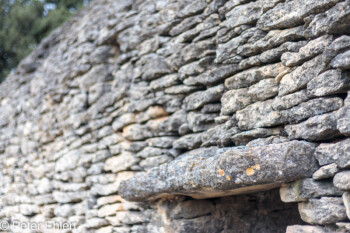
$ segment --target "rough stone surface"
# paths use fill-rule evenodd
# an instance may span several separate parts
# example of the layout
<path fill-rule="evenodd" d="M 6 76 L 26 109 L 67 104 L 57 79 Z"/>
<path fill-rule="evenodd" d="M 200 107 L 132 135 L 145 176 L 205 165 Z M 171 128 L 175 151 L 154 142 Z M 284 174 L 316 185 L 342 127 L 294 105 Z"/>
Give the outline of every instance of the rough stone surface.
<path fill-rule="evenodd" d="M 136 176 L 127 182 L 122 183 L 119 191 L 122 196 L 130 200 L 140 200 L 158 197 L 165 195 L 182 194 L 200 198 L 211 197 L 233 193 L 239 194 L 255 190 L 278 186 L 282 182 L 287 182 L 290 177 L 301 177 L 306 176 L 308 172 L 318 170 L 314 159 L 311 155 L 314 150 L 315 145 L 296 141 L 287 143 L 273 144 L 266 146 L 237 149 L 224 148 L 219 150 L 211 149 L 200 149 L 189 153 L 180 157 L 167 165 L 156 168 L 145 174 L 141 174 Z M 155 182 L 155 177 L 158 177 L 157 181 L 160 185 L 149 185 L 151 181 Z M 301 161 L 305 162 L 289 167 L 294 163 L 291 161 Z M 282 168 L 278 164 L 285 164 Z"/>
<path fill-rule="evenodd" d="M 265 233 L 286 231 L 307 232 L 350 232 L 349 219 L 344 210 L 348 208 L 348 191 L 350 117 L 349 54 L 350 48 L 349 19 L 350 0 L 211 0 L 142 0 L 96 0 L 62 26 L 51 33 L 0 85 L 0 222 L 19 220 L 24 223 L 52 221 L 77 224 L 74 233 L 107 232 L 151 232 Z M 281 203 L 278 190 L 283 183 L 280 192 L 284 201 L 300 202 L 302 218 L 318 227 L 303 224 L 297 209 L 298 203 Z M 27 230 L 10 229 L 9 232 L 27 232 Z M 122 197 L 141 202 L 129 202 Z"/>
<path fill-rule="evenodd" d="M 315 224 L 324 225 L 329 224 L 335 222 L 342 221 L 346 219 L 346 212 L 345 207 L 343 203 L 342 198 L 328 197 L 323 197 L 320 199 L 311 199 L 307 202 L 299 203 L 299 211 L 303 220 L 304 221 L 311 224 Z"/>

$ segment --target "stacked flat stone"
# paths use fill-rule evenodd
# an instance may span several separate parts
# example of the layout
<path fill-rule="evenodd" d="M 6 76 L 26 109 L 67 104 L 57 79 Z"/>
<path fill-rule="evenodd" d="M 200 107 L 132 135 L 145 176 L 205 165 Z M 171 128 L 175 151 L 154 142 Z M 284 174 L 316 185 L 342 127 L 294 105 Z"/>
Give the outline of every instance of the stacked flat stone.
<path fill-rule="evenodd" d="M 142 0 L 96 0 L 68 22 L 50 34 L 0 85 L 0 220 L 43 223 L 49 221 L 75 223 L 74 233 L 85 232 L 107 233 L 112 232 L 268 232 L 309 233 L 350 232 L 350 35 L 350 0 Z"/>

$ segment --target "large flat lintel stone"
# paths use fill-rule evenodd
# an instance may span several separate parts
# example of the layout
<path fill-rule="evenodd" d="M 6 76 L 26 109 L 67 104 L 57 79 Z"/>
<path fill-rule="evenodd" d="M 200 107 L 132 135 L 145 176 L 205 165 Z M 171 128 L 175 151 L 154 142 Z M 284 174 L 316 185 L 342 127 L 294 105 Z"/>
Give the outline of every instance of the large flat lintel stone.
<path fill-rule="evenodd" d="M 313 173 L 319 168 L 314 157 L 315 144 L 302 141 L 290 141 L 288 142 L 254 147 L 210 148 L 201 148 L 184 154 L 173 161 L 167 164 L 162 165 L 144 173 L 139 173 L 132 178 L 121 183 L 119 190 L 120 195 L 124 198 L 131 201 L 142 201 L 151 200 L 174 195 L 186 195 L 197 199 L 251 193 L 274 188 L 279 187 L 281 183 L 294 181 L 302 178 L 311 177 Z"/>

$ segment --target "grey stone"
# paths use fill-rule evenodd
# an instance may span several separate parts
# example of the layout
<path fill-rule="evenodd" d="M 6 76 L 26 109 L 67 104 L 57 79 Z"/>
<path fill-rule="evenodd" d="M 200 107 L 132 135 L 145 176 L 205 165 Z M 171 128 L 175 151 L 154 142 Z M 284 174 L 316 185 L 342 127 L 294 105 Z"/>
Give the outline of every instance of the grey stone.
<path fill-rule="evenodd" d="M 273 109 L 276 110 L 284 110 L 289 109 L 303 102 L 306 102 L 309 98 L 307 94 L 306 90 L 302 90 L 297 92 L 283 96 L 277 96 L 277 97 L 273 99 L 272 106 Z"/>
<path fill-rule="evenodd" d="M 311 199 L 307 202 L 299 203 L 299 210 L 302 220 L 310 224 L 314 224 L 323 225 L 332 224 L 346 219 L 346 213 L 344 205 L 341 198 L 329 197 L 323 197 L 320 199 Z"/>
<path fill-rule="evenodd" d="M 121 155 L 115 156 L 108 159 L 106 161 L 104 168 L 104 170 L 108 171 L 117 172 L 126 170 L 132 166 L 132 165 L 136 164 L 139 160 L 135 155 L 129 152 L 123 152 Z"/>
<path fill-rule="evenodd" d="M 324 114 L 325 115 L 315 116 L 310 118 L 305 121 L 298 124 L 285 126 L 285 131 L 287 132 L 289 139 L 304 139 L 310 141 L 321 141 L 325 139 L 330 140 L 341 135 L 337 128 L 337 121 L 336 114 L 332 113 Z"/>
<path fill-rule="evenodd" d="M 196 91 L 201 88 L 199 86 L 195 86 L 179 85 L 174 85 L 176 86 L 169 87 L 164 90 L 165 93 L 168 94 L 176 95 L 181 94 L 187 94 L 192 93 Z"/>
<path fill-rule="evenodd" d="M 71 151 L 61 157 L 56 163 L 55 167 L 55 171 L 60 172 L 76 168 L 78 164 L 78 162 L 80 158 L 80 152 L 76 150 L 72 151 Z"/>
<path fill-rule="evenodd" d="M 236 113 L 238 124 L 241 129 L 250 129 L 263 127 L 267 127 L 283 124 L 288 122 L 293 123 L 293 122 L 297 123 L 310 117 L 339 109 L 343 104 L 341 98 L 318 98 L 320 99 L 315 99 L 304 102 L 299 105 L 286 110 L 280 111 L 273 110 L 273 100 L 269 100 L 255 103 Z"/>
<path fill-rule="evenodd" d="M 242 34 L 237 37 L 235 37 L 225 43 L 221 44 L 219 44 L 217 49 L 216 51 L 216 55 L 215 62 L 217 63 L 221 63 L 233 58 L 237 57 L 236 53 L 238 48 L 243 45 L 249 40 L 255 41 L 264 37 L 265 33 L 260 30 L 256 28 L 250 28 L 242 32 Z M 235 63 L 241 62 L 242 58 L 240 55 Z"/>
<path fill-rule="evenodd" d="M 208 71 L 201 74 L 197 76 L 192 76 L 184 80 L 184 84 L 189 85 L 207 85 L 205 86 L 216 84 L 221 81 L 225 79 L 227 77 L 237 72 L 238 70 L 238 66 L 234 65 L 226 65 L 222 66 L 219 66 L 219 67 Z"/>
<path fill-rule="evenodd" d="M 350 83 L 350 77 L 349 73 L 345 73 L 340 70 L 336 69 L 338 70 L 329 70 L 314 78 L 307 84 L 307 92 L 309 97 L 323 96 L 342 93 L 346 93 L 346 91 L 349 87 Z"/>
<path fill-rule="evenodd" d="M 214 205 L 210 202 L 206 200 L 186 200 L 188 201 L 180 202 L 171 210 L 170 214 L 170 218 L 173 219 L 188 219 L 195 218 L 200 216 L 204 216 L 210 213 L 214 210 Z"/>
<path fill-rule="evenodd" d="M 349 158 L 350 154 L 349 151 L 350 143 L 350 139 L 346 139 L 336 143 L 330 143 L 320 144 L 316 150 L 315 155 L 320 165 L 324 165 L 334 163 L 336 163 L 338 167 L 343 168 L 348 168 L 350 165 Z"/>
<path fill-rule="evenodd" d="M 335 163 L 333 163 L 323 166 L 314 173 L 312 177 L 315 180 L 327 179 L 328 178 L 334 177 L 335 174 L 340 171 L 340 170 Z"/>
<path fill-rule="evenodd" d="M 214 120 L 218 115 L 219 114 L 213 113 L 209 114 L 205 114 L 198 112 L 191 112 L 187 114 L 188 125 L 189 129 L 194 132 L 201 132 L 213 127 L 214 123 L 215 123 Z"/>
<path fill-rule="evenodd" d="M 333 181 L 334 186 L 338 188 L 338 189 L 345 190 L 350 190 L 350 171 L 342 171 L 344 172 L 337 173 L 334 178 Z"/>
<path fill-rule="evenodd" d="M 299 65 L 308 60 L 322 53 L 326 47 L 330 45 L 334 37 L 327 35 L 323 36 L 311 41 L 306 45 L 300 49 L 298 53 L 292 53 L 288 52 L 283 54 L 281 58 L 282 62 L 285 66 L 294 66 Z"/>
<path fill-rule="evenodd" d="M 347 217 L 350 218 L 350 194 L 349 192 L 345 192 L 342 197 L 343 199 L 344 205 L 346 209 Z"/>
<path fill-rule="evenodd" d="M 184 99 L 184 103 L 183 103 L 186 110 L 193 110 L 197 109 L 201 107 L 205 104 L 217 101 L 220 99 L 224 90 L 224 86 L 222 85 L 221 85 L 214 87 L 206 89 L 208 90 L 196 92 L 188 96 Z"/>
<path fill-rule="evenodd" d="M 123 198 L 134 201 L 160 197 L 165 194 L 179 194 L 202 198 L 223 195 L 223 193 L 230 194 L 237 194 L 272 188 L 278 186 L 282 182 L 287 182 L 294 179 L 312 175 L 317 168 L 315 161 L 312 155 L 315 148 L 313 144 L 303 142 L 294 141 L 285 143 L 250 148 L 227 148 L 221 149 L 213 148 L 196 150 L 183 155 L 177 159 L 169 163 L 153 169 L 146 173 L 139 174 L 127 181 L 122 183 L 120 187 L 119 192 Z M 151 180 L 158 183 L 158 185 L 150 184 Z M 245 156 L 248 154 L 252 156 Z"/>
<path fill-rule="evenodd" d="M 326 67 L 325 59 L 320 55 L 305 63 L 290 73 L 285 75 L 282 79 L 280 83 L 279 90 L 279 95 L 282 96 L 302 89 L 305 88 L 308 82 L 319 75 Z"/>
<path fill-rule="evenodd" d="M 153 138 L 149 139 L 146 141 L 149 147 L 150 146 L 159 148 L 163 148 L 168 149 L 172 147 L 172 143 L 178 138 L 174 137 L 155 137 L 157 138 Z"/>
<path fill-rule="evenodd" d="M 244 108 L 250 104 L 258 101 L 262 101 L 277 95 L 278 93 L 278 88 L 277 84 L 274 79 L 264 79 L 248 88 L 244 88 L 235 90 L 231 90 L 225 93 L 221 99 L 222 105 L 222 109 L 221 113 L 224 115 L 228 115 Z"/>
<path fill-rule="evenodd" d="M 350 69 L 350 51 L 346 51 L 348 52 L 345 52 L 336 56 L 331 62 L 331 67 L 335 68 L 346 69 Z"/>
<path fill-rule="evenodd" d="M 89 88 L 88 103 L 90 105 L 94 104 L 98 99 L 99 98 L 103 95 L 111 90 L 111 88 L 110 84 L 104 83 L 96 83 L 96 84 L 92 86 Z"/>
<path fill-rule="evenodd" d="M 280 45 L 289 41 L 295 41 L 299 40 L 304 39 L 303 34 L 303 27 L 299 26 L 294 28 L 282 30 L 273 30 L 268 32 L 265 37 L 262 38 L 257 41 L 248 41 L 251 42 L 241 46 L 237 49 L 237 53 L 242 56 L 250 56 L 255 55 L 264 51 L 280 46 Z"/>
<path fill-rule="evenodd" d="M 252 68 L 239 73 L 225 80 L 225 87 L 228 89 L 236 89 L 248 87 L 253 84 L 257 83 L 262 80 L 264 79 L 271 78 L 275 78 L 278 74 L 283 72 L 286 68 L 280 63 L 276 63 L 278 64 L 269 65 L 257 68 Z"/>
<path fill-rule="evenodd" d="M 173 142 L 173 147 L 177 149 L 187 149 L 191 150 L 199 147 L 202 143 L 201 136 L 203 134 L 199 133 L 194 133 L 196 134 L 188 134 L 184 136 L 180 137 L 180 138 Z"/>
<path fill-rule="evenodd" d="M 148 170 L 154 167 L 160 166 L 162 164 L 167 163 L 173 160 L 173 157 L 169 155 L 157 155 L 159 156 L 149 157 L 148 157 L 140 162 L 139 165 L 143 168 L 147 170 Z"/>
<path fill-rule="evenodd" d="M 178 84 L 179 79 L 177 74 L 170 74 L 155 80 L 151 81 L 150 86 L 151 89 L 155 90 L 167 88 L 172 86 Z"/>
<path fill-rule="evenodd" d="M 287 28 L 302 24 L 303 22 L 303 18 L 309 15 L 309 14 L 321 12 L 327 10 L 338 2 L 338 0 L 324 0 L 318 1 L 310 0 L 306 1 L 298 0 L 293 0 L 287 2 L 281 3 L 272 9 L 268 11 L 260 17 L 257 23 L 257 27 L 263 30 L 267 30 L 283 28 Z M 304 7 L 298 7 L 302 5 Z"/>
<path fill-rule="evenodd" d="M 286 233 L 326 233 L 326 232 L 322 227 L 316 226 L 297 225 L 292 225 L 294 226 L 288 226 L 286 230 Z"/>
<path fill-rule="evenodd" d="M 285 202 L 300 202 L 305 201 L 311 198 L 327 197 L 328 196 L 332 197 L 333 196 L 341 196 L 342 192 L 334 187 L 332 181 L 315 181 L 311 178 L 308 178 L 294 182 L 289 184 L 285 184 L 280 188 L 280 192 L 281 200 Z"/>
<path fill-rule="evenodd" d="M 232 136 L 231 139 L 234 143 L 236 145 L 245 145 L 249 142 L 255 139 L 260 138 L 264 138 L 275 135 L 280 135 L 281 133 L 281 128 L 259 128 L 255 129 L 238 133 Z"/>
<path fill-rule="evenodd" d="M 259 0 L 256 2 L 252 2 L 234 7 L 234 8 L 225 15 L 228 20 L 227 21 L 225 25 L 230 28 L 234 28 L 241 25 L 248 24 L 254 24 L 261 16 L 264 12 L 274 7 L 277 3 L 282 2 L 279 0 L 267 1 L 263 0 Z"/>
<path fill-rule="evenodd" d="M 170 70 L 167 64 L 164 59 L 160 56 L 155 54 L 150 54 L 144 57 L 143 56 L 143 61 L 142 61 L 144 64 L 142 68 L 143 72 L 142 77 L 142 79 L 147 80 L 153 80 L 169 73 L 170 73 Z"/>

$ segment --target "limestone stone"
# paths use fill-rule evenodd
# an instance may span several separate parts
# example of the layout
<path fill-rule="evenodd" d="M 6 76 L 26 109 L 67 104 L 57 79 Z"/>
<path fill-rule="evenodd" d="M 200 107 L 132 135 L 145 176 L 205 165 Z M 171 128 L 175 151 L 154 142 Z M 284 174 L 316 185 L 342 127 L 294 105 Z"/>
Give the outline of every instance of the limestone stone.
<path fill-rule="evenodd" d="M 220 86 L 213 87 L 203 91 L 196 92 L 190 95 L 184 99 L 184 103 L 183 103 L 186 110 L 193 110 L 197 109 L 201 107 L 205 104 L 217 101 L 221 98 L 224 89 L 223 85 L 218 85 Z"/>
<path fill-rule="evenodd" d="M 285 131 L 287 132 L 289 139 L 304 139 L 310 141 L 318 141 L 326 139 L 330 140 L 341 135 L 337 128 L 337 119 L 335 113 L 323 114 L 325 115 L 315 116 L 310 118 L 305 121 L 298 124 L 285 126 Z"/>
<path fill-rule="evenodd" d="M 249 148 L 228 148 L 218 149 L 212 148 L 195 150 L 169 163 L 153 169 L 146 173 L 140 174 L 121 184 L 119 191 L 122 197 L 132 201 L 142 200 L 159 197 L 167 194 L 178 194 L 189 195 L 195 197 L 212 197 L 225 194 L 243 193 L 255 190 L 268 189 L 278 186 L 282 182 L 287 182 L 292 177 L 304 177 L 312 174 L 317 168 L 315 160 L 312 156 L 315 146 L 312 144 L 304 142 L 292 141 L 292 142 Z M 159 185 L 150 185 L 150 180 L 159 182 Z M 296 167 L 294 162 L 298 162 Z M 281 167 L 279 164 L 285 164 Z M 252 156 L 245 156 L 248 154 Z M 154 179 L 155 176 L 159 178 Z"/>
<path fill-rule="evenodd" d="M 202 143 L 201 137 L 202 133 L 196 133 L 194 134 L 188 134 L 184 136 L 180 137 L 180 138 L 173 142 L 173 147 L 177 149 L 194 149 L 199 147 Z"/>
<path fill-rule="evenodd" d="M 338 171 L 339 173 L 339 169 L 335 163 L 333 163 L 323 166 L 313 174 L 312 178 L 315 180 L 327 179 L 328 178 L 334 177 L 334 176 Z"/>
<path fill-rule="evenodd" d="M 325 33 L 334 34 L 341 34 L 349 29 L 347 24 L 345 23 L 349 16 L 349 1 L 345 1 L 337 3 L 334 7 L 327 11 L 327 12 L 316 15 L 307 25 L 305 32 L 305 36 L 314 38 L 321 35 Z"/>
<path fill-rule="evenodd" d="M 307 85 L 307 88 L 308 96 L 312 97 L 319 96 L 323 96 L 341 93 L 345 93 L 349 86 L 350 79 L 350 75 L 347 73 L 345 73 L 340 70 L 329 70 L 316 77 L 310 81 Z"/>
<path fill-rule="evenodd" d="M 279 95 L 282 96 L 302 89 L 305 88 L 309 81 L 318 76 L 325 68 L 326 67 L 325 60 L 322 56 L 323 55 L 320 55 L 311 60 L 306 62 L 302 65 L 290 73 L 285 75 L 282 79 L 280 83 L 279 90 Z"/>
<path fill-rule="evenodd" d="M 206 86 L 215 84 L 223 80 L 227 77 L 237 72 L 238 71 L 238 67 L 234 65 L 225 65 L 223 66 L 219 66 L 219 67 L 208 71 L 201 74 L 197 76 L 192 76 L 184 80 L 184 84 L 189 85 L 206 85 Z"/>
<path fill-rule="evenodd" d="M 286 230 L 286 233 L 326 233 L 326 231 L 321 228 L 323 227 L 316 226 L 312 226 L 298 225 L 294 225 L 292 226 L 288 226 Z"/>
<path fill-rule="evenodd" d="M 350 68 L 349 62 L 350 64 L 350 51 L 347 51 L 347 52 L 338 55 L 331 61 L 331 65 L 333 68 L 348 69 Z"/>
<path fill-rule="evenodd" d="M 350 218 L 350 194 L 349 192 L 345 192 L 342 197 L 343 199 L 344 204 L 346 209 L 347 217 Z"/>
<path fill-rule="evenodd" d="M 124 171 L 128 169 L 130 167 L 140 161 L 139 160 L 134 154 L 133 154 L 129 152 L 123 152 L 123 153 L 117 156 L 112 157 L 106 160 L 105 167 L 104 165 L 104 170 L 109 171 L 115 172 Z"/>
<path fill-rule="evenodd" d="M 311 199 L 307 202 L 299 203 L 299 210 L 302 220 L 310 224 L 314 224 L 325 225 L 345 220 L 346 218 L 346 212 L 345 207 L 342 201 L 342 198 L 328 197 L 323 197 L 320 199 Z"/>
<path fill-rule="evenodd" d="M 349 139 L 345 139 L 336 143 L 327 143 L 319 145 L 315 152 L 315 155 L 320 165 L 324 165 L 334 163 L 340 168 L 348 168 L 349 166 Z"/>
<path fill-rule="evenodd" d="M 300 202 L 305 201 L 311 198 L 316 198 L 330 196 L 339 196 L 343 193 L 334 187 L 332 181 L 315 181 L 311 178 L 307 178 L 302 180 L 287 184 L 281 185 L 280 192 L 281 200 L 285 202 Z"/>
<path fill-rule="evenodd" d="M 345 190 L 350 190 L 350 171 L 342 171 L 344 172 L 337 173 L 334 177 L 333 182 L 334 186 L 338 188 L 338 189 Z"/>
<path fill-rule="evenodd" d="M 303 18 L 307 16 L 312 13 L 316 13 L 324 11 L 336 4 L 336 3 L 340 1 L 336 0 L 326 1 L 327 0 L 317 1 L 309 0 L 305 2 L 300 0 L 294 0 L 278 4 L 276 7 L 268 11 L 260 17 L 257 23 L 258 28 L 263 30 L 267 30 L 292 27 L 300 24 L 303 22 Z M 302 8 L 297 6 L 301 6 L 302 4 Z"/>
<path fill-rule="evenodd" d="M 334 37 L 327 35 L 323 36 L 311 41 L 306 45 L 300 49 L 297 53 L 292 53 L 288 52 L 282 55 L 281 59 L 283 64 L 286 66 L 294 66 L 299 65 L 308 60 L 320 54 L 324 51 L 326 47 L 330 45 Z"/>
<path fill-rule="evenodd" d="M 244 108 L 250 104 L 258 101 L 262 101 L 272 97 L 278 94 L 278 90 L 277 83 L 272 79 L 264 79 L 248 88 L 244 88 L 235 90 L 232 90 L 225 92 L 221 99 L 222 105 L 222 114 L 227 115 L 235 112 Z"/>

